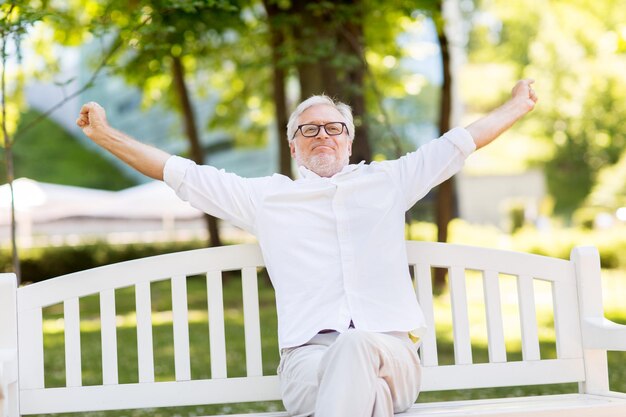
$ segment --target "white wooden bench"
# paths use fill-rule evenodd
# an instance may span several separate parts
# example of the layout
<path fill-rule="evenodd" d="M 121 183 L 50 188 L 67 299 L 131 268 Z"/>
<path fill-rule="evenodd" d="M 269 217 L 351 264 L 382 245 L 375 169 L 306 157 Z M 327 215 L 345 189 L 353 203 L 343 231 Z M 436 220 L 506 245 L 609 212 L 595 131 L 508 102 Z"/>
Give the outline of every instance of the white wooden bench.
<path fill-rule="evenodd" d="M 263 375 L 256 269 L 264 264 L 257 245 L 238 245 L 177 253 L 116 264 L 68 275 L 18 288 L 13 274 L 0 275 L 0 379 L 5 398 L 3 413 L 8 417 L 31 414 L 262 401 L 280 399 L 277 375 Z M 418 403 L 406 414 L 424 416 L 553 416 L 563 412 L 568 416 L 626 416 L 626 395 L 609 391 L 607 350 L 626 350 L 626 327 L 608 321 L 603 317 L 599 257 L 594 247 L 575 248 L 569 261 L 528 254 L 465 246 L 422 242 L 407 242 L 409 262 L 416 280 L 416 293 L 430 325 L 420 352 L 423 363 L 423 391 L 578 382 L 578 391 L 571 394 L 454 402 Z M 247 377 L 227 377 L 222 286 L 222 271 L 241 270 L 246 350 Z M 212 379 L 192 380 L 190 370 L 189 329 L 186 278 L 198 274 L 206 274 Z M 151 282 L 171 280 L 175 367 L 175 381 L 155 381 L 150 294 Z M 138 383 L 119 383 L 118 378 L 115 289 L 135 287 L 137 325 Z M 99 293 L 102 349 L 102 385 L 82 386 L 82 371 L 88 364 L 81 363 L 81 347 L 79 298 Z M 66 387 L 46 387 L 44 383 L 44 358 L 42 307 L 63 303 L 66 371 Z M 451 291 L 454 345 L 454 364 L 439 364 L 431 283 L 431 267 L 448 268 Z M 468 269 L 482 272 L 488 340 L 488 363 L 473 363 L 465 273 Z M 507 361 L 500 284 L 503 275 L 516 277 L 523 360 Z M 548 282 L 551 287 L 557 358 L 541 358 L 535 303 L 534 280 Z M 285 412 L 268 412 L 262 416 L 286 416 Z"/>

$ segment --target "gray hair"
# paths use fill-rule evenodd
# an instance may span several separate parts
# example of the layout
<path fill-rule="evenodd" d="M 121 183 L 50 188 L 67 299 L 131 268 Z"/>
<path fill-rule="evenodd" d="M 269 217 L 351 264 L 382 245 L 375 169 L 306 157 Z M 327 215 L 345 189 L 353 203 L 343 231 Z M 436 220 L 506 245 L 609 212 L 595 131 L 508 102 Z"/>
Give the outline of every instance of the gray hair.
<path fill-rule="evenodd" d="M 297 124 L 299 116 L 310 107 L 317 105 L 329 105 L 335 108 L 344 117 L 347 128 L 349 139 L 354 140 L 355 131 L 353 119 L 352 110 L 350 106 L 344 103 L 334 100 L 326 95 L 314 95 L 300 103 L 292 113 L 289 118 L 287 126 L 287 139 L 291 142 L 298 127 Z"/>

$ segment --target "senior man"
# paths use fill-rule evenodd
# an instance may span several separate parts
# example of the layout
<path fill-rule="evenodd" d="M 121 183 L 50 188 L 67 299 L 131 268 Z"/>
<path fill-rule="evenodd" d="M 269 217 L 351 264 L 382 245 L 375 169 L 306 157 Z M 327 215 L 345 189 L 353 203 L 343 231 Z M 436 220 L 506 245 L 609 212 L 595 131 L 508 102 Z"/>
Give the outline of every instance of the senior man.
<path fill-rule="evenodd" d="M 465 128 L 456 128 L 396 160 L 350 165 L 348 161 L 354 136 L 354 126 L 350 107 L 324 96 L 313 96 L 300 104 L 289 118 L 287 132 L 291 153 L 298 165 L 299 179 L 294 180 L 282 175 L 248 179 L 175 156 L 141 143 L 110 127 L 102 107 L 92 102 L 82 107 L 77 123 L 89 138 L 147 176 L 164 181 L 183 199 L 199 209 L 233 223 L 257 236 L 276 295 L 281 360 L 278 371 L 285 408 L 292 416 L 341 417 L 389 416 L 409 408 L 420 393 L 421 371 L 417 348 L 426 322 L 414 295 L 407 265 L 404 237 L 404 213 L 432 188 L 458 172 L 472 151 L 488 144 L 534 107 L 537 97 L 531 86 L 532 80 L 520 80 L 513 89 L 511 98 L 502 106 Z"/>

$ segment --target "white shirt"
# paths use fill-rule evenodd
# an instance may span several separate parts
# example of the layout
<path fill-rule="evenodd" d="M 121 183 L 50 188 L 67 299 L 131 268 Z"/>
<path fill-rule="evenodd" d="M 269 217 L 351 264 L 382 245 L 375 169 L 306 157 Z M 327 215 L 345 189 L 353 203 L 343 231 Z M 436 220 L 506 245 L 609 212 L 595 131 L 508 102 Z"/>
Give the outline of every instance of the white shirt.
<path fill-rule="evenodd" d="M 460 170 L 467 156 L 476 149 L 470 134 L 465 129 L 455 128 L 439 139 L 430 142 L 397 160 L 349 165 L 331 178 L 323 178 L 303 167 L 299 168 L 301 178 L 294 180 L 279 174 L 267 177 L 248 179 L 208 166 L 199 166 L 189 160 L 174 156 L 168 159 L 164 171 L 164 180 L 181 198 L 200 210 L 233 223 L 257 236 L 276 295 L 280 349 L 302 345 L 323 329 L 347 330 L 352 320 L 356 328 L 377 332 L 410 331 L 419 337 L 425 329 L 424 317 L 416 299 L 409 273 L 405 242 L 405 212 L 433 188 Z"/>

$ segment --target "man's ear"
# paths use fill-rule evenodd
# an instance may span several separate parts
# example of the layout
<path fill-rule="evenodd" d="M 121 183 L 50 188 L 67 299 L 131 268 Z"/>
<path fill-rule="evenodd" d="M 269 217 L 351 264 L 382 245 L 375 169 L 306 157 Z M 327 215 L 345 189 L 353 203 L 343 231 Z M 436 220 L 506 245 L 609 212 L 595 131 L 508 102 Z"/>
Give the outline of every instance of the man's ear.
<path fill-rule="evenodd" d="M 353 141 L 351 139 L 348 143 L 348 155 L 351 156 L 352 154 L 352 145 Z"/>
<path fill-rule="evenodd" d="M 289 144 L 291 157 L 295 159 L 296 157 L 295 141 L 294 140 L 290 140 L 292 141 L 289 141 Z"/>

